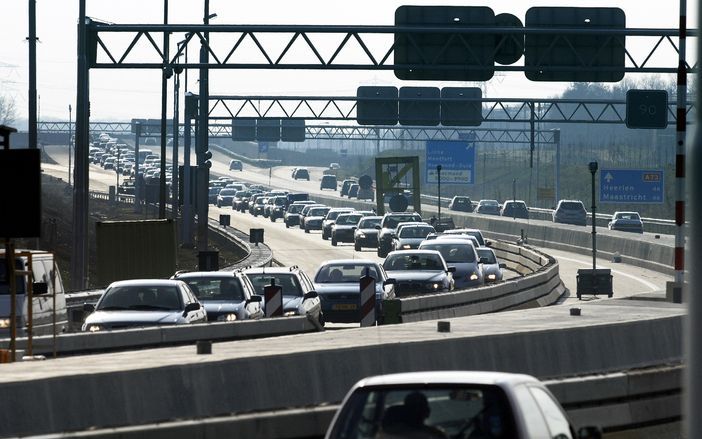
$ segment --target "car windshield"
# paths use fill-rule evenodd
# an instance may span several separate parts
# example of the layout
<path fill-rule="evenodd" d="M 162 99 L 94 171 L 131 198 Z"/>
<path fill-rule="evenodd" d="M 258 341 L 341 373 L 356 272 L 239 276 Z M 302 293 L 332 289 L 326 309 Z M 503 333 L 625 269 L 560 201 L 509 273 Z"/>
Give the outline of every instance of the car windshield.
<path fill-rule="evenodd" d="M 367 228 L 371 229 L 376 227 L 380 225 L 381 219 L 379 218 L 367 218 L 361 220 L 358 225 L 359 228 Z"/>
<path fill-rule="evenodd" d="M 301 296 L 304 294 L 297 278 L 293 273 L 258 273 L 254 274 L 247 274 L 247 276 L 251 281 L 257 294 L 264 295 L 264 287 L 271 285 L 272 281 L 276 284 L 274 285 L 282 287 L 282 294 L 289 296 Z"/>
<path fill-rule="evenodd" d="M 339 225 L 356 225 L 362 217 L 363 216 L 359 214 L 355 214 L 353 215 L 339 215 L 337 218 L 336 224 Z"/>
<path fill-rule="evenodd" d="M 384 270 L 389 271 L 407 270 L 416 271 L 439 271 L 444 270 L 444 265 L 439 254 L 418 253 L 402 254 L 391 253 L 386 259 L 383 264 Z"/>
<path fill-rule="evenodd" d="M 295 213 L 295 214 L 299 213 L 304 209 L 305 205 L 301 204 L 291 204 L 288 209 L 288 213 Z"/>
<path fill-rule="evenodd" d="M 475 262 L 475 253 L 473 245 L 467 242 L 465 243 L 444 243 L 434 240 L 420 247 L 422 250 L 436 250 L 440 252 L 447 264 L 448 263 L 471 263 Z"/>
<path fill-rule="evenodd" d="M 218 278 L 188 278 L 182 279 L 188 284 L 195 295 L 202 301 L 234 301 L 239 302 L 245 300 L 245 298 L 240 281 L 235 278 Z"/>
<path fill-rule="evenodd" d="M 497 262 L 494 253 L 489 249 L 483 249 L 479 248 L 475 250 L 477 250 L 479 258 L 482 259 L 487 259 L 487 264 L 496 264 Z"/>
<path fill-rule="evenodd" d="M 175 311 L 183 309 L 181 297 L 178 287 L 170 285 L 132 285 L 128 286 L 120 286 L 109 288 L 105 292 L 96 309 L 99 310 L 127 310 L 150 311 L 154 310 Z"/>
<path fill-rule="evenodd" d="M 316 208 L 310 209 L 309 213 L 308 211 L 308 216 L 324 216 L 329 212 L 330 208 L 326 207 L 322 207 L 324 208 Z"/>
<path fill-rule="evenodd" d="M 399 223 L 404 222 L 408 222 L 421 221 L 420 217 L 413 215 L 404 215 L 402 216 L 389 216 L 384 219 L 383 223 L 383 227 L 388 228 L 396 228 Z"/>
<path fill-rule="evenodd" d="M 497 386 L 487 385 L 453 384 L 447 385 L 395 386 L 377 388 L 358 388 L 345 403 L 333 427 L 329 437 L 333 439 L 351 438 L 394 437 L 420 437 L 434 438 L 439 437 L 462 438 L 510 438 L 517 437 L 513 413 L 504 391 Z"/>
<path fill-rule="evenodd" d="M 226 189 L 222 189 L 219 194 L 223 196 L 231 196 L 235 194 L 237 190 L 229 188 L 224 188 Z"/>
<path fill-rule="evenodd" d="M 402 238 L 425 238 L 429 234 L 436 231 L 431 227 L 417 226 L 419 227 L 404 227 L 401 229 L 399 237 Z"/>
<path fill-rule="evenodd" d="M 377 280 L 380 280 L 378 271 L 374 265 L 364 264 L 330 264 L 320 268 L 316 275 L 314 282 L 319 283 L 358 283 L 361 276 L 363 276 L 368 268 L 368 274 Z"/>
<path fill-rule="evenodd" d="M 236 197 L 241 198 L 248 197 L 252 194 L 248 191 L 237 191 L 235 195 Z"/>
<path fill-rule="evenodd" d="M 336 220 L 340 214 L 344 213 L 348 211 L 334 211 L 330 210 L 327 214 L 325 219 L 330 220 Z"/>
<path fill-rule="evenodd" d="M 616 215 L 616 219 L 635 220 L 640 220 L 639 214 L 635 213 L 621 213 Z"/>

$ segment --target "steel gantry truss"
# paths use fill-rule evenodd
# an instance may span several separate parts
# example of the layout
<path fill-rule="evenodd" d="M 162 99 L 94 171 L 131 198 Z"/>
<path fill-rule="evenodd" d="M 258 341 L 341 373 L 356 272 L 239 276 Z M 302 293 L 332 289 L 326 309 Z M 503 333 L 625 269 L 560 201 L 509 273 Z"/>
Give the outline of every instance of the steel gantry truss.
<path fill-rule="evenodd" d="M 472 52 L 475 48 L 471 36 L 498 36 L 505 41 L 533 34 L 550 35 L 573 47 L 578 46 L 573 40 L 582 35 L 608 37 L 607 42 L 623 48 L 626 64 L 623 69 L 627 73 L 676 73 L 677 65 L 657 66 L 653 64 L 658 52 L 667 49 L 677 52 L 678 48 L 673 39 L 679 36 L 679 29 L 538 28 L 490 27 L 471 28 L 412 26 L 236 25 L 206 25 L 110 24 L 90 21 L 87 28 L 95 46 L 90 68 L 162 68 L 166 65 L 188 68 L 227 69 L 274 69 L 381 70 L 408 69 L 474 70 L 485 69 L 476 58 L 476 65 L 439 64 L 436 54 L 421 53 L 421 43 L 417 40 L 427 34 L 444 34 L 450 43 L 459 45 Z M 397 35 L 420 52 L 423 62 L 408 64 L 394 64 L 394 55 L 398 40 Z M 202 43 L 213 60 L 208 63 L 180 61 L 180 57 L 191 43 L 198 46 Z M 494 71 L 555 71 L 574 70 L 537 63 L 531 66 L 517 65 L 494 65 Z M 185 41 L 173 55 L 169 56 L 156 41 L 162 40 L 164 34 L 179 40 L 185 34 Z M 579 64 L 576 68 L 592 71 L 617 71 L 622 69 L 610 67 L 592 67 L 591 60 L 578 57 Z M 627 49 L 625 43 L 627 39 L 648 48 L 639 54 Z M 126 48 L 111 41 L 115 34 L 129 43 Z M 697 30 L 687 30 L 687 35 L 697 37 Z M 504 41 L 497 41 L 496 52 Z M 689 71 L 697 68 L 688 64 Z M 175 39 L 169 46 L 175 47 Z"/>
<path fill-rule="evenodd" d="M 529 115 L 533 108 L 540 108 L 533 116 L 536 123 L 585 123 L 626 124 L 626 101 L 615 99 L 541 99 L 495 98 L 469 99 L 460 99 L 461 104 L 474 102 L 482 104 L 483 123 L 530 122 Z M 367 98 L 331 96 L 308 97 L 294 96 L 225 96 L 211 95 L 210 100 L 209 119 L 215 121 L 228 120 L 234 118 L 288 118 L 322 120 L 356 120 L 357 103 L 364 100 L 373 101 Z M 676 122 L 676 102 L 672 101 L 667 104 L 668 123 L 673 126 Z M 686 102 L 686 113 L 690 114 L 695 108 L 694 102 Z"/>

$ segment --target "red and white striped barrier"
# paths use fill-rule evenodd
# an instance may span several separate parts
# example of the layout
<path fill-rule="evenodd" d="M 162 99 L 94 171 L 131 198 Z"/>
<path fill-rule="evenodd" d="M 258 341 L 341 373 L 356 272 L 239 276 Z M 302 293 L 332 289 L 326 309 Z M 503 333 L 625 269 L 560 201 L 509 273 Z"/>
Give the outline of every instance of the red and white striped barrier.
<path fill-rule="evenodd" d="M 363 327 L 376 326 L 376 282 L 374 278 L 366 274 L 360 278 L 360 301 L 361 305 L 360 326 Z"/>
<path fill-rule="evenodd" d="M 283 316 L 282 288 L 276 285 L 273 279 L 270 285 L 264 287 L 265 307 L 265 317 L 278 317 Z"/>

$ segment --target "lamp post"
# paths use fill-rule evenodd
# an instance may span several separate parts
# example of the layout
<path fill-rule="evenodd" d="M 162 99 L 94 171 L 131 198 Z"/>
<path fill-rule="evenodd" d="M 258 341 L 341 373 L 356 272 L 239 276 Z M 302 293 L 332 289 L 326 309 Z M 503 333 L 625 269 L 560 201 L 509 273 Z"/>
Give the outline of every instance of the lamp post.
<path fill-rule="evenodd" d="M 69 114 L 69 118 L 68 139 L 68 154 L 69 158 L 68 171 L 68 185 L 71 186 L 71 179 L 72 157 L 71 149 L 72 127 L 71 128 L 72 121 L 72 107 L 70 103 L 68 107 Z"/>
<path fill-rule="evenodd" d="M 595 179 L 598 168 L 598 162 L 594 161 L 588 164 L 588 167 L 591 174 L 591 181 L 592 219 L 592 264 L 593 274 L 596 269 L 596 206 Z"/>
<path fill-rule="evenodd" d="M 441 165 L 437 165 L 436 170 L 437 170 L 438 192 L 437 207 L 438 205 L 438 220 L 437 224 L 441 224 L 441 173 L 442 167 Z"/>

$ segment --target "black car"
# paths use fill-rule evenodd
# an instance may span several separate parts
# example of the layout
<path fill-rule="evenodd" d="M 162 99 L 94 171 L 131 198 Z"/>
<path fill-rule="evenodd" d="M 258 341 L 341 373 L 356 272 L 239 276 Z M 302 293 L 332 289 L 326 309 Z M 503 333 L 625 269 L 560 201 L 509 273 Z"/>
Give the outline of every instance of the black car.
<path fill-rule="evenodd" d="M 455 211 L 468 212 L 472 212 L 473 210 L 472 202 L 470 198 L 466 196 L 454 196 L 449 205 L 449 209 Z"/>
<path fill-rule="evenodd" d="M 323 175 L 322 179 L 320 183 L 320 190 L 327 189 L 337 190 L 337 180 L 335 175 Z"/>
<path fill-rule="evenodd" d="M 481 214 L 496 215 L 500 215 L 500 211 L 501 207 L 497 200 L 484 199 L 479 201 L 477 206 L 474 212 Z"/>
<path fill-rule="evenodd" d="M 231 160 L 229 166 L 229 170 L 232 170 L 243 171 L 243 165 L 241 161 L 237 160 Z"/>
<path fill-rule="evenodd" d="M 513 200 L 511 201 L 505 201 L 501 209 L 500 214 L 503 216 L 516 218 L 529 219 L 529 212 L 527 206 L 525 202 L 520 200 Z"/>
<path fill-rule="evenodd" d="M 338 216 L 343 213 L 349 213 L 354 211 L 354 208 L 333 208 L 326 215 L 322 224 L 322 239 L 327 240 L 332 234 L 332 228 Z"/>
<path fill-rule="evenodd" d="M 379 216 L 366 216 L 360 220 L 354 232 L 354 247 L 356 251 L 361 251 L 363 247 L 370 248 L 377 248 L 378 244 L 378 229 L 383 218 Z"/>
<path fill-rule="evenodd" d="M 391 251 L 393 236 L 395 234 L 398 224 L 405 222 L 420 222 L 422 221 L 420 213 L 412 212 L 410 213 L 389 213 L 385 214 L 379 227 L 377 256 L 384 257 Z"/>
<path fill-rule="evenodd" d="M 250 191 L 246 190 L 244 191 L 237 191 L 232 201 L 232 206 L 233 210 L 241 212 L 245 212 L 248 208 L 249 200 L 252 194 Z"/>
<path fill-rule="evenodd" d="M 339 214 L 331 229 L 331 242 L 332 246 L 336 246 L 339 242 L 350 243 L 354 243 L 354 233 L 360 220 L 364 217 L 362 214 L 349 212 L 349 213 Z"/>
<path fill-rule="evenodd" d="M 307 169 L 305 168 L 297 168 L 293 173 L 293 179 L 295 180 L 299 180 L 303 179 L 309 181 L 310 179 L 309 173 Z"/>
<path fill-rule="evenodd" d="M 358 183 L 357 182 L 357 181 L 353 179 L 347 179 L 342 182 L 342 186 L 340 190 L 340 196 L 348 196 L 349 190 L 352 184 Z"/>

